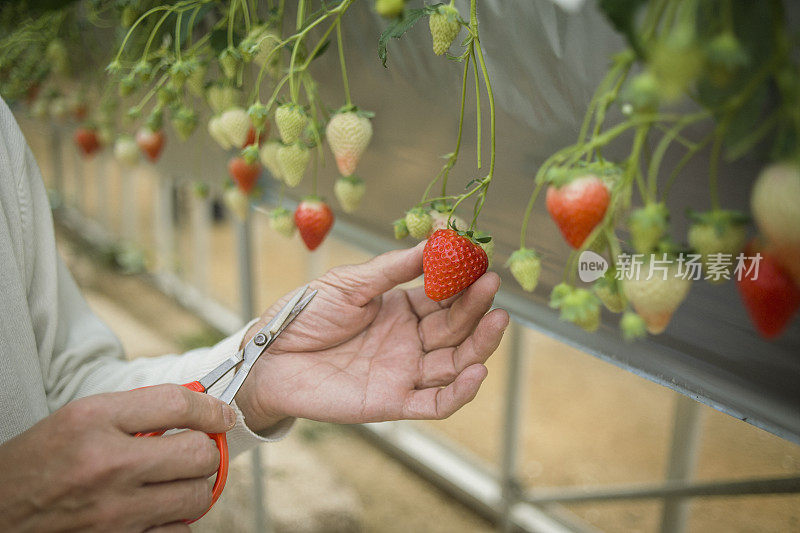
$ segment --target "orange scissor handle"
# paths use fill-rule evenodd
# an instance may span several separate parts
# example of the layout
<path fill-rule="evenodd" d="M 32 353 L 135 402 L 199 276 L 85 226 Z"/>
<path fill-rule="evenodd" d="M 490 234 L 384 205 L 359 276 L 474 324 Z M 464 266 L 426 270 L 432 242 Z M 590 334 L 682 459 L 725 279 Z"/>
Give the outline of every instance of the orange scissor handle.
<path fill-rule="evenodd" d="M 221 495 L 226 483 L 228 473 L 229 461 L 229 452 L 225 433 L 208 433 L 207 435 L 214 441 L 220 454 L 220 461 L 212 491 L 212 500 L 209 508 L 200 515 L 190 520 L 184 520 L 185 524 L 190 524 L 202 518 L 214 505 Z M 187 383 L 182 386 L 197 392 L 205 392 L 205 388 L 198 381 Z M 164 435 L 165 431 L 156 431 L 158 432 L 136 433 L 135 437 L 151 437 Z"/>

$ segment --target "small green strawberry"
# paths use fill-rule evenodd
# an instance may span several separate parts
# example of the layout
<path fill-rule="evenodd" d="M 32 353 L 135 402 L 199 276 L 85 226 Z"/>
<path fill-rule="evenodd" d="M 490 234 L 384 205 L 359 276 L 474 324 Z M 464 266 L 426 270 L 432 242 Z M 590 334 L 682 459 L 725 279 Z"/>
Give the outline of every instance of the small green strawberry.
<path fill-rule="evenodd" d="M 220 113 L 237 105 L 239 98 L 239 93 L 235 88 L 225 85 L 212 85 L 207 90 L 206 95 L 209 105 L 215 113 Z"/>
<path fill-rule="evenodd" d="M 394 221 L 393 226 L 395 239 L 401 240 L 408 236 L 409 232 L 408 227 L 406 223 L 405 218 L 401 218 Z"/>
<path fill-rule="evenodd" d="M 405 7 L 405 0 L 375 0 L 374 7 L 376 12 L 383 17 L 389 19 L 398 17 L 402 14 Z"/>
<path fill-rule="evenodd" d="M 705 213 L 690 213 L 690 218 L 695 222 L 690 228 L 688 234 L 688 242 L 692 249 L 702 256 L 702 262 L 707 269 L 721 253 L 728 257 L 724 264 L 719 265 L 715 270 L 721 274 L 727 273 L 727 276 L 720 275 L 710 276 L 707 270 L 707 280 L 713 283 L 718 283 L 729 279 L 731 269 L 735 263 L 737 254 L 741 251 L 744 246 L 746 238 L 746 225 L 749 217 L 740 212 L 718 210 Z"/>
<path fill-rule="evenodd" d="M 450 47 L 460 31 L 461 27 L 459 20 L 459 14 L 452 0 L 450 4 L 439 6 L 436 12 L 430 15 L 429 21 L 429 25 L 433 43 L 433 50 L 436 55 L 443 55 Z"/>
<path fill-rule="evenodd" d="M 310 153 L 307 147 L 300 143 L 295 143 L 288 145 L 284 145 L 278 148 L 277 153 L 277 160 L 281 173 L 286 184 L 290 187 L 294 187 L 298 185 L 302 179 L 310 159 Z"/>
<path fill-rule="evenodd" d="M 340 177 L 336 182 L 334 188 L 334 192 L 343 210 L 347 213 L 352 213 L 357 209 L 365 193 L 365 185 L 363 180 L 357 176 L 351 175 L 352 176 Z"/>
<path fill-rule="evenodd" d="M 185 141 L 192 135 L 197 125 L 197 114 L 192 110 L 182 105 L 176 112 L 172 114 L 171 121 L 173 127 L 181 139 Z"/>
<path fill-rule="evenodd" d="M 515 279 L 525 291 L 530 292 L 534 291 L 538 283 L 541 271 L 541 260 L 538 254 L 534 250 L 526 248 L 521 248 L 513 252 L 506 264 L 510 269 Z"/>
<path fill-rule="evenodd" d="M 250 106 L 247 112 L 254 128 L 258 129 L 262 129 L 267 121 L 268 115 L 268 111 L 267 107 L 259 102 L 256 102 Z"/>
<path fill-rule="evenodd" d="M 631 341 L 643 338 L 647 335 L 647 325 L 644 319 L 634 312 L 628 311 L 623 314 L 619 324 L 623 337 L 627 341 Z"/>
<path fill-rule="evenodd" d="M 259 157 L 263 165 L 269 172 L 272 177 L 277 180 L 283 181 L 283 174 L 280 168 L 277 155 L 280 148 L 282 146 L 280 142 L 275 140 L 269 140 L 259 149 Z"/>
<path fill-rule="evenodd" d="M 228 47 L 220 53 L 219 59 L 220 65 L 226 77 L 231 78 L 236 77 L 243 58 L 241 52 L 237 49 L 232 47 Z"/>
<path fill-rule="evenodd" d="M 667 207 L 662 203 L 649 203 L 644 207 L 636 210 L 632 212 L 628 219 L 628 225 L 630 232 L 632 244 L 637 253 L 649 253 L 656 249 L 659 242 L 664 236 L 668 230 L 669 213 Z"/>
<path fill-rule="evenodd" d="M 650 71 L 645 71 L 632 78 L 623 94 L 624 100 L 632 106 L 637 112 L 653 112 L 657 110 L 660 102 L 659 85 L 655 76 Z"/>
<path fill-rule="evenodd" d="M 290 103 L 281 105 L 276 109 L 275 116 L 275 122 L 283 143 L 289 145 L 297 142 L 305 128 L 308 120 L 305 110 L 300 105 Z"/>
<path fill-rule="evenodd" d="M 554 293 L 551 297 L 551 307 L 554 301 L 558 303 L 557 308 L 561 310 L 560 319 L 571 322 L 585 330 L 591 332 L 596 331 L 600 324 L 600 301 L 593 293 L 588 290 L 580 288 L 568 287 L 569 290 L 558 289 L 564 293 L 555 295 L 556 288 L 554 288 Z"/>
<path fill-rule="evenodd" d="M 235 186 L 227 188 L 223 194 L 223 201 L 227 208 L 240 220 L 245 220 L 249 212 L 250 206 L 248 195 Z"/>
<path fill-rule="evenodd" d="M 205 79 L 207 68 L 207 63 L 198 61 L 195 66 L 195 67 L 189 76 L 186 81 L 186 85 L 192 94 L 198 97 L 202 97 L 204 93 Z M 235 104 L 235 101 L 231 101 L 230 105 Z"/>
<path fill-rule="evenodd" d="M 416 207 L 406 213 L 405 220 L 409 234 L 416 239 L 426 239 L 430 233 L 432 226 L 432 219 L 430 214 L 420 207 Z"/>
<path fill-rule="evenodd" d="M 565 296 L 573 291 L 573 287 L 563 282 L 553 287 L 551 292 L 549 305 L 551 308 L 558 309 L 560 308 Z"/>
<path fill-rule="evenodd" d="M 270 212 L 269 224 L 271 228 L 286 237 L 291 237 L 294 235 L 296 228 L 294 220 L 293 213 L 283 207 L 277 207 Z"/>
<path fill-rule="evenodd" d="M 593 285 L 593 291 L 607 309 L 614 313 L 620 313 L 625 309 L 626 305 L 625 299 L 620 289 L 618 281 L 615 278 L 615 271 L 611 268 L 604 276 L 599 278 Z"/>

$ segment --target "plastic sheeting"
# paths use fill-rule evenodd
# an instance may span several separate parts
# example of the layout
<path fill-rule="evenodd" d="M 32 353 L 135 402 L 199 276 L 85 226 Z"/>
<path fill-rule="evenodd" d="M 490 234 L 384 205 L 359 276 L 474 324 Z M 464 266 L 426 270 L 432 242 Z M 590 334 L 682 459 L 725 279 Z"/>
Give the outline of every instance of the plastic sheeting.
<path fill-rule="evenodd" d="M 554 151 L 574 142 L 588 101 L 605 72 L 612 54 L 624 46 L 591 1 L 573 13 L 547 0 L 481 0 L 479 14 L 480 30 L 497 102 L 497 169 L 479 225 L 496 239 L 495 269 L 505 277 L 503 302 L 526 322 L 607 360 L 791 440 L 800 443 L 800 327 L 795 323 L 779 340 L 769 343 L 760 340 L 750 323 L 732 281 L 718 287 L 697 281 L 665 334 L 632 344 L 623 342 L 617 330 L 617 315 L 606 314 L 600 331 L 591 335 L 560 321 L 546 305 L 551 287 L 560 281 L 565 261 L 570 251 L 547 214 L 542 194 L 529 227 L 528 242 L 543 254 L 542 282 L 533 295 L 523 294 L 502 265 L 509 253 L 518 246 L 520 224 L 538 166 Z M 402 39 L 389 42 L 388 70 L 383 68 L 377 56 L 377 38 L 386 23 L 372 13 L 366 1 L 354 4 L 344 21 L 346 55 L 353 103 L 375 112 L 373 141 L 357 170 L 369 187 L 362 209 L 352 217 L 338 216 L 382 237 L 391 237 L 391 223 L 419 200 L 424 188 L 444 162 L 439 156 L 454 150 L 459 107 L 462 65 L 432 54 L 427 24 L 423 20 Z M 685 242 L 686 225 L 684 208 L 708 209 L 707 153 L 688 165 L 670 197 L 674 238 Z M 451 191 L 461 190 L 471 178 L 485 175 L 488 164 L 488 100 L 483 96 L 483 170 L 476 170 L 474 81 L 470 79 L 461 159 L 449 178 Z M 722 205 L 747 211 L 748 194 L 761 163 L 745 159 L 721 170 Z M 313 68 L 325 102 L 334 109 L 343 103 L 339 66 L 333 46 Z M 321 192 L 334 203 L 335 166 L 330 159 L 320 172 Z M 196 168 L 224 170 L 224 160 L 214 149 L 202 152 L 215 160 Z M 455 2 L 463 16 L 468 13 L 468 1 Z M 674 160 L 682 153 L 676 148 L 667 153 Z"/>

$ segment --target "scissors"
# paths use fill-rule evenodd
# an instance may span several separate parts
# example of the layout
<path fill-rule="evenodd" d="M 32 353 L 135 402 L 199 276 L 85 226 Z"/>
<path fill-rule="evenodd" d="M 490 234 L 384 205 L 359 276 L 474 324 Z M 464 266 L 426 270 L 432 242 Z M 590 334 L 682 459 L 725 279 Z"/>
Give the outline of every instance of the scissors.
<path fill-rule="evenodd" d="M 244 347 L 199 380 L 181 385 L 193 391 L 204 393 L 215 383 L 231 370 L 241 363 L 231 382 L 218 398 L 229 405 L 233 400 L 257 359 L 266 351 L 289 324 L 297 317 L 316 295 L 317 290 L 308 292 L 308 284 L 297 291 L 292 297 L 278 312 L 269 323 L 256 333 Z M 201 515 L 191 520 L 184 520 L 188 524 L 194 522 L 206 514 L 220 497 L 226 483 L 229 459 L 228 447 L 225 433 L 209 433 L 208 436 L 215 442 L 220 454 L 220 461 L 212 491 L 212 502 L 208 509 Z M 162 436 L 166 431 L 136 433 L 135 437 Z"/>

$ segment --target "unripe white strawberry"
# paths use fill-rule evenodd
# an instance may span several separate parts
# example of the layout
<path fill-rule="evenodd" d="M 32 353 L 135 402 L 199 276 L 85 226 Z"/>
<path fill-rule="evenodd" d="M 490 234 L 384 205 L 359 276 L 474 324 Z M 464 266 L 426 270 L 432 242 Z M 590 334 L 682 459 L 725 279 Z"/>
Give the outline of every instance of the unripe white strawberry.
<path fill-rule="evenodd" d="M 459 15 L 452 2 L 448 5 L 440 6 L 436 13 L 431 14 L 429 20 L 429 25 L 433 43 L 433 50 L 436 55 L 443 55 L 450 47 L 460 31 L 460 24 L 458 20 Z"/>
<path fill-rule="evenodd" d="M 281 146 L 280 142 L 272 140 L 265 143 L 261 148 L 259 152 L 259 159 L 274 179 L 281 181 L 284 179 L 278 160 L 278 152 Z"/>
<path fill-rule="evenodd" d="M 246 110 L 240 107 L 232 107 L 221 114 L 219 118 L 220 119 L 219 126 L 222 133 L 227 139 L 231 146 L 237 148 L 243 146 L 248 137 L 248 133 L 251 127 L 251 122 Z"/>
<path fill-rule="evenodd" d="M 369 143 L 373 133 L 370 120 L 356 111 L 337 112 L 330 120 L 326 128 L 326 137 L 333 153 L 340 173 L 344 176 L 349 176 L 353 174 L 363 152 Z"/>
<path fill-rule="evenodd" d="M 290 187 L 294 187 L 298 185 L 302 179 L 310 159 L 310 153 L 308 149 L 305 145 L 298 143 L 286 145 L 280 147 L 277 152 L 277 158 L 279 167 L 285 183 Z"/>
<path fill-rule="evenodd" d="M 206 94 L 209 105 L 215 113 L 220 113 L 238 104 L 239 93 L 235 88 L 228 86 L 212 85 L 214 86 L 209 87 Z"/>
<path fill-rule="evenodd" d="M 211 136 L 223 150 L 227 150 L 232 146 L 223 128 L 221 120 L 219 116 L 213 116 L 208 123 L 208 131 Z"/>
<path fill-rule="evenodd" d="M 286 237 L 292 237 L 295 232 L 296 227 L 294 221 L 293 213 L 283 207 L 274 208 L 270 213 L 269 224 L 271 228 Z"/>
<path fill-rule="evenodd" d="M 130 167 L 137 165 L 140 159 L 140 150 L 135 140 L 130 136 L 120 136 L 115 143 L 113 152 L 115 157 L 123 166 Z"/>
<path fill-rule="evenodd" d="M 770 165 L 761 172 L 751 194 L 751 208 L 754 220 L 766 239 L 771 252 L 779 262 L 792 276 L 795 283 L 800 287 L 800 206 L 800 166 L 794 163 L 784 162 Z"/>
<path fill-rule="evenodd" d="M 338 178 L 335 184 L 334 189 L 335 194 L 343 210 L 347 213 L 351 213 L 356 211 L 365 193 L 365 185 L 363 180 L 356 176 L 347 176 Z"/>
<path fill-rule="evenodd" d="M 731 211 L 716 210 L 706 213 L 691 213 L 690 217 L 696 222 L 690 227 L 688 234 L 688 242 L 691 248 L 701 256 L 702 263 L 708 268 L 714 263 L 715 257 L 724 257 L 716 254 L 723 254 L 729 256 L 729 261 L 716 265 L 715 270 L 720 274 L 727 272 L 727 276 L 707 275 L 706 280 L 712 283 L 719 283 L 729 279 L 730 272 L 735 264 L 737 255 L 743 248 L 746 240 L 746 215 Z"/>
<path fill-rule="evenodd" d="M 233 212 L 239 220 L 246 220 L 249 209 L 249 200 L 247 194 L 243 192 L 237 187 L 228 187 L 223 194 L 223 200 L 227 208 Z"/>
<path fill-rule="evenodd" d="M 406 213 L 405 220 L 408 232 L 413 238 L 419 239 L 423 239 L 428 237 L 431 231 L 432 222 L 431 215 L 423 209 L 419 207 L 416 207 Z"/>
<path fill-rule="evenodd" d="M 281 139 L 285 144 L 290 145 L 297 142 L 305 128 L 308 120 L 307 116 L 303 108 L 296 104 L 283 104 L 276 109 L 275 116 L 275 122 L 280 134 Z"/>
<path fill-rule="evenodd" d="M 679 275 L 677 262 L 673 261 L 662 262 L 651 254 L 641 267 L 639 274 L 631 279 L 625 278 L 622 282 L 623 293 L 641 318 L 645 321 L 648 331 L 653 334 L 660 334 L 665 330 L 670 321 L 673 314 L 687 296 L 691 286 L 691 277 Z M 667 267 L 663 272 L 661 266 Z"/>
<path fill-rule="evenodd" d="M 541 271 L 541 261 L 538 254 L 533 249 L 522 248 L 513 252 L 506 264 L 510 269 L 514 277 L 523 289 L 528 292 L 533 292 L 538 284 Z"/>

